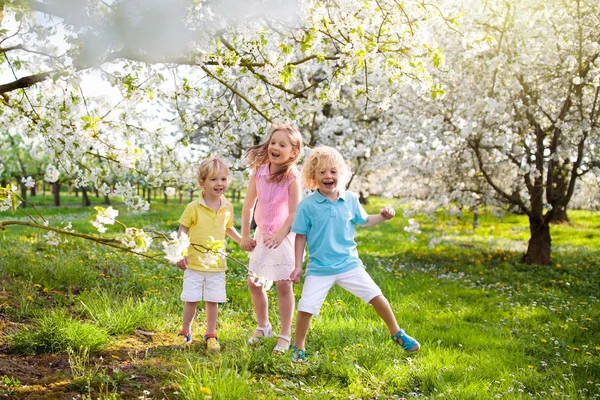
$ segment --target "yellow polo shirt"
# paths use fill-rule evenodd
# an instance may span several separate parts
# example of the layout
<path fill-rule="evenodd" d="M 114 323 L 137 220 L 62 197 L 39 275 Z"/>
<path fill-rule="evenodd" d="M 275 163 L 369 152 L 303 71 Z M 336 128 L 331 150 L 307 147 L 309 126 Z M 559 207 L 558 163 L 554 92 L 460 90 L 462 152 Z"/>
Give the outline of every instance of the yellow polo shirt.
<path fill-rule="evenodd" d="M 207 206 L 204 199 L 201 195 L 199 199 L 188 204 L 184 212 L 179 220 L 180 224 L 188 228 L 188 234 L 191 244 L 205 246 L 212 241 L 225 241 L 226 229 L 232 227 L 234 218 L 233 206 L 221 195 L 221 206 L 217 212 Z M 221 250 L 224 254 L 218 255 L 213 252 L 208 252 L 200 247 L 195 247 L 190 245 L 188 249 L 188 268 L 195 270 L 209 272 L 219 272 L 227 270 L 226 258 L 224 255 L 225 249 Z"/>

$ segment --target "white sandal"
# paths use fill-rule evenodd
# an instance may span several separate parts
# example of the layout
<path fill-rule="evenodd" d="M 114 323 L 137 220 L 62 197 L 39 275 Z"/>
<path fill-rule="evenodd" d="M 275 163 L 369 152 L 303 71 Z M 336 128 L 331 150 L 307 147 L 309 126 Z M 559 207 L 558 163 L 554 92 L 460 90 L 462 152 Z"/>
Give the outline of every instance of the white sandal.
<path fill-rule="evenodd" d="M 253 336 L 248 339 L 248 343 L 251 344 L 255 343 L 264 338 L 269 338 L 275 335 L 274 331 L 273 333 L 272 325 L 270 323 L 265 327 L 263 327 L 257 326 L 255 331 L 260 331 L 262 332 L 262 336 Z"/>
<path fill-rule="evenodd" d="M 280 334 L 279 333 L 278 338 L 287 341 L 287 346 L 282 346 L 276 345 L 274 349 L 273 350 L 274 353 L 285 353 L 289 349 L 291 341 L 291 337 L 286 335 Z"/>

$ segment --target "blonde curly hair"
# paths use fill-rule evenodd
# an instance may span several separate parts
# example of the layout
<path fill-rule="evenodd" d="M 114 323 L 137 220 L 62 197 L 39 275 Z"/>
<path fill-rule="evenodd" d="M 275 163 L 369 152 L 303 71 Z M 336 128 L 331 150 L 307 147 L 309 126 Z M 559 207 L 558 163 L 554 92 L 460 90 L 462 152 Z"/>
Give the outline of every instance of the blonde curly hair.
<path fill-rule="evenodd" d="M 350 167 L 346 163 L 343 157 L 339 151 L 332 147 L 326 146 L 320 146 L 313 149 L 308 157 L 304 160 L 301 172 L 301 182 L 305 188 L 313 191 L 317 189 L 318 185 L 316 177 L 317 172 L 332 168 L 337 169 L 338 175 L 338 188 L 345 188 L 350 179 L 351 175 Z"/>

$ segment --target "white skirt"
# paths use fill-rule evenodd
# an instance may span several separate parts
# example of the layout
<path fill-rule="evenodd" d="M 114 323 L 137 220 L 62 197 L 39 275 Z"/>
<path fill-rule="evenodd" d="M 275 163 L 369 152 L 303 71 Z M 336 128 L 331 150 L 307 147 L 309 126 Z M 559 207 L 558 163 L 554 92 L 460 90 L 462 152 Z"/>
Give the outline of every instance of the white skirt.
<path fill-rule="evenodd" d="M 263 233 L 257 226 L 254 237 L 257 246 L 249 253 L 249 267 L 250 271 L 259 277 L 263 277 L 271 281 L 289 280 L 291 272 L 294 270 L 295 264 L 294 248 L 295 238 L 295 233 L 291 232 L 287 235 L 277 248 L 271 249 L 264 246 L 263 239 Z"/>

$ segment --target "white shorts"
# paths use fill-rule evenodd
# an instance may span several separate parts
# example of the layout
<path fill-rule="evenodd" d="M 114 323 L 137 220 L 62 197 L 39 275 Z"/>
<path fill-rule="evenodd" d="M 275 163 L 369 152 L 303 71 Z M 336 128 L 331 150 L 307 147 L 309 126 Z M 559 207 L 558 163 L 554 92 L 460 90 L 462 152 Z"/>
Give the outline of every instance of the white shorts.
<path fill-rule="evenodd" d="M 189 269 L 184 270 L 183 288 L 181 294 L 181 300 L 185 302 L 197 302 L 203 300 L 209 302 L 222 303 L 226 302 L 226 283 L 225 272 L 206 272 Z"/>
<path fill-rule="evenodd" d="M 358 267 L 344 273 L 327 276 L 319 276 L 309 275 L 305 279 L 301 297 L 298 304 L 298 311 L 305 312 L 314 315 L 318 315 L 321 307 L 330 289 L 336 284 L 368 303 L 377 296 L 382 295 L 381 289 L 378 286 L 372 279 L 363 267 Z"/>

